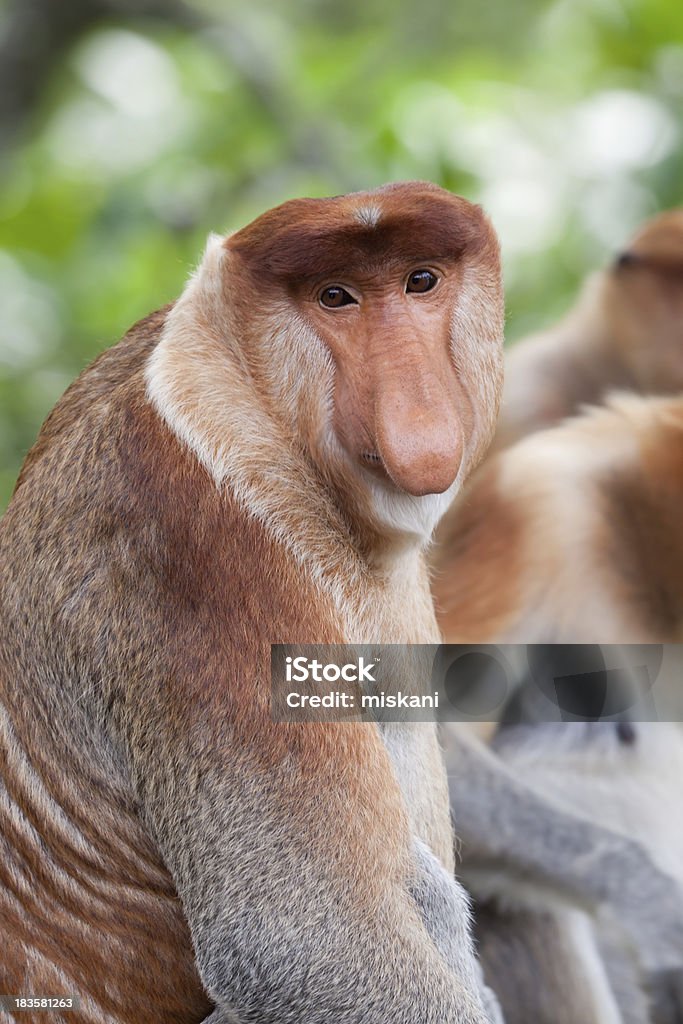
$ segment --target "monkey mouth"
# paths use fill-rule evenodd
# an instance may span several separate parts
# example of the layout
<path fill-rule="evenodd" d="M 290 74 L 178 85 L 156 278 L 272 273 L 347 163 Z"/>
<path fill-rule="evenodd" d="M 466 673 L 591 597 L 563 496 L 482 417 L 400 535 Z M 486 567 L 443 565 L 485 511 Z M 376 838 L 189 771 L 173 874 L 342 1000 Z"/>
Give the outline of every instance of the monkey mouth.
<path fill-rule="evenodd" d="M 375 451 L 364 451 L 360 454 L 363 461 L 370 465 L 377 466 L 382 466 L 382 459 L 380 455 Z"/>
<path fill-rule="evenodd" d="M 375 450 L 368 449 L 360 452 L 360 461 L 364 468 L 371 473 L 371 475 L 375 477 L 389 482 L 390 478 L 381 455 Z"/>

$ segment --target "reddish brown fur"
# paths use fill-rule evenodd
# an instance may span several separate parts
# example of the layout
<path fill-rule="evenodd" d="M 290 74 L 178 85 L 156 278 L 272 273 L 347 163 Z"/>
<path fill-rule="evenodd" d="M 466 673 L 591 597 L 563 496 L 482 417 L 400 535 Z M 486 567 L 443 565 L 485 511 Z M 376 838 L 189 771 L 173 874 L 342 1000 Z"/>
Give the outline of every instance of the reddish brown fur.
<path fill-rule="evenodd" d="M 341 641 L 311 595 L 309 582 L 209 484 L 205 473 L 165 430 L 143 396 L 142 364 L 163 320 L 155 313 L 82 375 L 47 423 L 26 466 L 3 524 L 1 553 L 7 574 L 2 612 L 5 622 L 33 619 L 36 594 L 59 615 L 46 632 L 38 619 L 29 643 L 21 643 L 19 629 L 5 639 L 2 675 L 17 733 L 23 738 L 32 767 L 53 788 L 53 797 L 98 851 L 81 866 L 72 846 L 49 836 L 51 867 L 39 847 L 25 839 L 12 855 L 34 879 L 34 917 L 3 907 L 6 945 L 0 976 L 2 992 L 46 990 L 53 972 L 40 965 L 26 976 L 25 956 L 17 944 L 21 936 L 70 972 L 79 962 L 78 990 L 92 993 L 102 1007 L 125 1021 L 201 1020 L 209 1005 L 198 981 L 185 925 L 170 878 L 136 816 L 127 786 L 146 796 L 154 778 L 129 778 L 130 766 L 103 733 L 102 742 L 121 778 L 100 777 L 87 757 L 66 769 L 63 744 L 79 755 L 80 732 L 38 688 L 30 704 L 23 688 L 14 695 L 15 659 L 37 678 L 52 659 L 50 631 L 57 630 L 65 638 L 74 676 L 98 678 L 97 706 L 116 718 L 133 747 L 144 739 L 126 704 L 147 708 L 155 743 L 181 750 L 199 729 L 206 736 L 207 765 L 195 758 L 191 776 L 199 786 L 204 772 L 215 771 L 215 751 L 229 752 L 259 749 L 263 773 L 275 773 L 286 754 L 300 766 L 290 804 L 300 820 L 308 799 L 315 805 L 325 787 L 336 814 L 354 826 L 348 809 L 368 801 L 368 815 L 400 815 L 396 796 L 383 776 L 373 777 L 372 763 L 382 772 L 383 754 L 371 733 L 334 726 L 289 727 L 272 723 L 263 667 L 269 663 L 260 623 L 268 621 L 271 642 Z M 373 850 L 367 835 L 347 831 L 348 866 L 365 861 L 367 898 L 372 894 L 372 880 L 386 877 L 393 851 L 385 845 Z M 55 866 L 80 879 L 84 869 L 107 887 L 99 898 L 80 881 L 69 899 L 55 889 Z M 51 827 L 28 797 L 19 795 L 20 805 L 41 830 Z M 92 563 L 91 538 L 95 533 L 111 561 Z M 345 764 L 343 800 L 331 767 L 334 761 Z M 126 592 L 140 597 L 127 616 L 118 596 Z M 164 660 L 144 652 L 164 636 Z M 223 566 L 239 564 L 240 568 L 226 590 Z M 225 675 L 225 643 L 231 641 L 232 680 Z M 105 460 L 92 438 L 107 438 L 111 452 Z M 85 399 L 98 390 L 107 396 L 106 406 Z M 187 638 L 201 634 L 201 659 Z M 53 528 L 56 519 L 64 524 L 58 548 Z M 143 1010 L 149 992 L 156 993 L 150 1014 Z M 122 945 L 116 955 L 110 946 L 118 932 Z M 119 679 L 128 678 L 129 694 L 121 692 Z M 152 575 L 156 592 L 144 600 Z M 80 696 L 74 682 L 73 706 Z M 363 765 L 363 775 L 348 768 Z"/>
<path fill-rule="evenodd" d="M 683 532 L 680 527 L 683 516 L 683 399 L 663 406 L 661 418 L 645 425 L 639 433 L 640 457 L 637 464 L 606 472 L 600 482 L 601 509 L 606 527 L 604 549 L 614 572 L 618 588 L 618 599 L 631 609 L 645 634 L 662 642 L 680 642 L 683 637 Z"/>
<path fill-rule="evenodd" d="M 382 188 L 382 211 L 376 227 L 360 222 L 344 223 L 360 206 L 359 195 L 291 201 L 270 211 L 230 238 L 229 247 L 243 257 L 257 275 L 269 274 L 297 285 L 303 280 L 334 275 L 351 267 L 366 275 L 396 263 L 414 262 L 417 266 L 424 259 L 457 259 L 466 254 L 475 254 L 490 243 L 490 234 L 483 217 L 477 222 L 471 204 L 428 183 L 416 182 Z"/>
<path fill-rule="evenodd" d="M 454 481 L 463 457 L 463 438 L 474 433 L 467 381 L 455 371 L 450 313 L 462 294 L 464 273 L 474 265 L 481 278 L 491 274 L 497 264 L 497 242 L 481 210 L 427 183 L 416 182 L 377 190 L 382 202 L 377 224 L 368 225 L 354 218 L 364 205 L 358 196 L 294 201 L 267 213 L 225 241 L 227 251 L 239 258 L 231 273 L 240 281 L 235 293 L 250 302 L 252 295 L 262 293 L 267 308 L 287 290 L 296 310 L 324 342 L 335 362 L 335 424 L 337 436 L 351 457 L 412 495 L 444 493 Z M 358 300 L 357 304 L 333 311 L 321 308 L 318 297 L 322 286 L 341 284 Z M 437 288 L 422 295 L 405 294 L 406 275 L 424 265 L 439 274 Z M 240 319 L 248 320 L 246 308 Z"/>
<path fill-rule="evenodd" d="M 520 578 L 524 570 L 524 550 L 520 541 L 527 528 L 523 511 L 511 496 L 501 494 L 498 485 L 498 473 L 494 463 L 488 462 L 476 475 L 476 482 L 460 499 L 456 508 L 445 518 L 432 553 L 432 588 L 437 616 L 442 634 L 448 642 L 475 643 L 502 636 L 511 620 L 520 598 Z"/>
<path fill-rule="evenodd" d="M 132 382 L 163 323 L 163 312 L 140 323 L 115 350 L 108 351 L 78 379 L 47 421 L 25 464 L 0 534 L 3 568 L 2 620 L 7 626 L 0 651 L 0 684 L 26 759 L 70 824 L 64 829 L 40 805 L 28 784 L 10 770 L 4 785 L 43 840 L 39 845 L 25 827 L 15 828 L 3 814 L 4 855 L 0 863 L 2 886 L 22 899 L 21 910 L 1 896 L 4 942 L 0 989 L 5 993 L 64 993 L 64 982 L 56 971 L 64 965 L 78 992 L 95 994 L 102 1009 L 130 1021 L 201 1020 L 210 1006 L 196 976 L 189 937 L 170 876 L 138 818 L 125 763 L 103 732 L 98 742 L 90 739 L 92 728 L 80 706 L 77 680 L 87 638 L 77 634 L 70 641 L 75 686 L 65 709 L 40 684 L 51 658 L 52 632 L 70 628 L 59 612 L 69 601 L 74 610 L 87 601 L 97 607 L 105 587 L 106 568 L 87 565 L 88 535 L 96 530 L 115 544 L 126 510 L 120 488 L 111 478 L 111 461 L 90 478 L 80 457 L 98 465 L 97 420 L 106 417 L 111 441 L 123 445 L 118 458 L 130 458 L 136 446 L 125 442 L 125 405 L 135 387 Z M 93 631 L 104 639 L 108 630 L 108 607 L 102 603 L 92 621 Z M 56 620 L 43 624 L 37 616 L 41 598 L 46 598 Z M 114 706 L 116 696 L 102 679 L 101 707 Z M 17 871 L 30 882 L 30 904 L 15 885 Z M 22 685 L 16 665 L 36 681 L 29 693 Z M 55 518 L 64 516 L 61 543 L 52 536 Z M 19 942 L 27 943 L 38 955 L 30 965 Z M 84 560 L 64 572 L 64 562 L 80 552 Z M 144 1009 L 151 987 L 159 1003 L 149 1012 Z M 87 839 L 86 852 L 79 851 L 72 828 Z M 31 577 L 28 581 L 26 558 L 33 554 Z M 45 480 L 53 482 L 48 500 L 44 495 Z M 107 397 L 110 406 L 104 412 L 99 401 Z M 68 1018 L 90 1020 L 88 1012 Z M 22 638 L 22 621 L 30 631 Z M 106 993 L 101 982 L 109 979 Z"/>

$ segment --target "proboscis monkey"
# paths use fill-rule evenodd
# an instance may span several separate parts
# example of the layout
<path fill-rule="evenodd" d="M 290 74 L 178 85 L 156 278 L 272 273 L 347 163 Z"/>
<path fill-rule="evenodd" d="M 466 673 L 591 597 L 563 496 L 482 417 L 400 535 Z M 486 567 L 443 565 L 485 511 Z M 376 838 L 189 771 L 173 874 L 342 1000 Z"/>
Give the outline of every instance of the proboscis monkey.
<path fill-rule="evenodd" d="M 683 876 L 672 869 L 671 860 L 683 856 L 683 840 L 677 829 L 683 742 L 679 727 L 652 722 L 635 727 L 634 743 L 619 743 L 619 730 L 582 735 L 581 726 L 566 726 L 566 742 L 548 725 L 539 724 L 492 752 L 455 744 L 450 756 L 457 784 L 452 796 L 464 849 L 464 877 L 479 899 L 493 899 L 496 908 L 478 916 L 484 963 L 506 964 L 511 973 L 498 988 L 509 1020 L 523 1020 L 533 1002 L 535 1020 L 576 1023 L 608 1019 L 608 1000 L 625 1021 L 676 1022 L 683 1013 Z M 491 458 L 466 488 L 436 550 L 435 594 L 440 623 L 448 640 L 472 643 L 660 643 L 683 638 L 683 399 L 618 395 L 608 400 L 607 406 L 527 438 Z M 593 976 L 594 1017 L 579 1003 L 547 1018 L 536 1001 L 546 994 L 546 1007 L 556 1005 L 567 985 L 553 966 L 566 961 L 568 945 L 578 950 L 571 969 Z M 610 913 L 629 936 L 619 944 L 584 914 L 587 905 L 592 913 Z M 535 965 L 537 982 L 524 988 L 510 950 Z M 636 954 L 630 969 L 617 954 L 629 949 Z M 563 913 L 556 913 L 559 896 L 566 900 Z M 541 974 L 556 985 L 540 985 Z"/>
<path fill-rule="evenodd" d="M 270 715 L 270 642 L 433 642 L 438 638 L 422 551 L 437 521 L 484 451 L 494 428 L 501 377 L 502 301 L 497 240 L 481 209 L 430 184 L 408 183 L 338 198 L 286 202 L 228 238 L 211 237 L 201 264 L 177 303 L 144 319 L 81 375 L 50 415 L 24 466 L 0 531 L 0 734 L 3 788 L 0 792 L 0 993 L 81 996 L 81 1010 L 51 1019 L 92 1024 L 211 1021 L 253 1024 L 481 1024 L 496 1018 L 496 1005 L 482 987 L 470 941 L 467 902 L 454 876 L 446 778 L 432 727 L 275 723 Z"/>
<path fill-rule="evenodd" d="M 683 641 L 683 535 L 680 526 L 683 510 L 683 397 L 644 398 L 625 394 L 611 396 L 606 406 L 526 438 L 486 461 L 442 523 L 433 557 L 433 587 L 438 619 L 446 641 L 470 643 L 655 643 Z"/>
<path fill-rule="evenodd" d="M 564 319 L 554 327 L 516 343 L 507 354 L 503 401 L 493 448 L 506 447 L 528 433 L 552 425 L 577 412 L 583 405 L 601 402 L 607 392 L 620 388 L 647 394 L 671 394 L 683 389 L 683 209 L 663 213 L 647 222 L 609 267 L 588 277 L 577 302 Z"/>

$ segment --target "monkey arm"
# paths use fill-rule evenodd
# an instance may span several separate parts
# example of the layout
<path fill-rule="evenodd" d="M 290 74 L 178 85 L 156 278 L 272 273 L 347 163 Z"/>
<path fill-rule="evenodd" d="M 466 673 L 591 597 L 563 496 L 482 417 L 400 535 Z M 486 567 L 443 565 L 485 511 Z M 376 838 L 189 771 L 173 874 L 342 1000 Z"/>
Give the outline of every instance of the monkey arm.
<path fill-rule="evenodd" d="M 477 904 L 475 915 L 475 934 L 484 972 L 501 1000 L 507 1024 L 618 1024 L 651 1024 L 647 1001 L 642 988 L 642 977 L 635 960 L 620 947 L 616 950 L 619 960 L 611 956 L 608 962 L 602 947 L 598 948 L 596 929 L 590 915 L 575 907 L 540 902 L 536 893 L 536 905 L 520 908 L 495 902 Z"/>
<path fill-rule="evenodd" d="M 196 721 L 187 723 L 178 733 L 195 741 L 167 740 L 161 720 L 155 744 L 136 756 L 138 781 L 147 819 L 173 877 L 188 920 L 202 981 L 218 1008 L 216 1020 L 281 1024 L 322 1024 L 335 1019 L 350 1024 L 483 1024 L 486 1018 L 478 1000 L 476 979 L 458 977 L 437 951 L 424 926 L 420 910 L 429 872 L 407 845 L 408 834 L 392 780 L 377 729 L 364 726 L 276 726 L 280 736 L 289 733 L 280 755 L 266 764 L 243 747 L 237 729 L 226 729 L 219 740 L 199 733 Z M 455 955 L 459 966 L 458 943 L 467 925 L 465 898 L 453 908 Z M 262 743 L 275 740 L 263 721 Z"/>
<path fill-rule="evenodd" d="M 610 908 L 621 927 L 630 934 L 635 946 L 644 951 L 646 970 L 680 970 L 683 947 L 683 902 L 670 877 L 656 866 L 642 845 L 563 810 L 519 781 L 504 763 L 475 739 L 460 731 L 447 756 L 457 832 L 463 843 L 462 877 L 473 891 L 492 896 L 497 871 L 522 886 L 527 880 L 589 908 Z"/>
<path fill-rule="evenodd" d="M 217 1007 L 205 1020 L 202 1024 L 240 1024 L 239 1019 L 230 1011 L 220 1007 Z"/>
<path fill-rule="evenodd" d="M 498 1000 L 486 986 L 474 952 L 469 930 L 470 914 L 467 896 L 454 876 L 454 838 L 452 824 L 447 813 L 444 820 L 443 808 L 448 809 L 447 783 L 443 756 L 435 728 L 428 723 L 384 723 L 382 737 L 391 758 L 409 814 L 412 833 L 418 837 L 413 844 L 420 871 L 413 888 L 413 893 L 430 936 L 457 976 L 471 989 L 478 989 L 490 1020 L 494 1024 L 503 1024 Z"/>

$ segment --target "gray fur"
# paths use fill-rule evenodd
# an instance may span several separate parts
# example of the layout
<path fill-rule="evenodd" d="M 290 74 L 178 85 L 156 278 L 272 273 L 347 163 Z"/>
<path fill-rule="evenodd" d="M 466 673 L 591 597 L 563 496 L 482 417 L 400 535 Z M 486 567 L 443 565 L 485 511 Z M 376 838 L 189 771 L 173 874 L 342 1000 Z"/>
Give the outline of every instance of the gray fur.
<path fill-rule="evenodd" d="M 608 799 L 609 779 L 613 779 L 614 795 L 631 792 L 637 758 L 649 756 L 637 748 L 623 747 L 614 724 L 526 725 L 502 730 L 492 752 L 464 734 L 449 746 L 448 759 L 458 831 L 463 841 L 462 878 L 488 909 L 477 917 L 477 925 L 487 977 L 495 989 L 505 957 L 491 960 L 490 949 L 496 947 L 496 933 L 510 927 L 510 913 L 524 909 L 527 917 L 517 917 L 516 942 L 530 943 L 540 913 L 553 920 L 560 936 L 568 914 L 583 913 L 594 936 L 595 960 L 606 972 L 624 1024 L 643 1024 L 654 1021 L 670 1024 L 683 1018 L 680 986 L 683 975 L 683 888 L 644 835 L 642 841 L 633 838 L 642 809 L 639 790 L 632 788 L 632 831 L 611 827 L 609 803 L 599 814 L 600 799 Z M 549 941 L 536 944 L 536 969 L 557 990 L 562 983 Z M 591 801 L 590 763 L 600 766 L 601 786 Z M 516 993 L 511 1021 L 523 997 L 524 977 L 511 982 Z M 576 767 L 586 762 L 589 772 L 583 789 Z M 578 1011 L 567 1022 L 585 1024 L 590 1017 Z M 629 818 L 628 800 L 622 800 L 621 817 Z M 526 981 L 532 996 L 539 985 Z M 505 992 L 500 992 L 504 1010 L 508 1014 Z"/>
<path fill-rule="evenodd" d="M 454 877 L 444 870 L 443 866 L 424 843 L 415 840 L 415 850 L 419 873 L 412 891 L 420 909 L 426 927 L 445 960 L 469 990 L 479 988 L 491 1024 L 504 1024 L 499 1004 L 493 992 L 485 985 L 480 965 L 473 956 L 467 955 L 471 948 L 469 899 L 464 889 Z"/>

